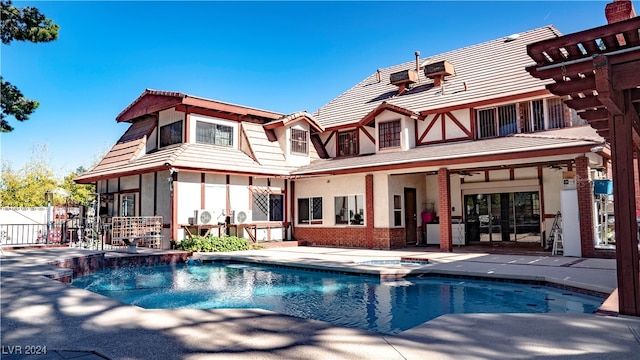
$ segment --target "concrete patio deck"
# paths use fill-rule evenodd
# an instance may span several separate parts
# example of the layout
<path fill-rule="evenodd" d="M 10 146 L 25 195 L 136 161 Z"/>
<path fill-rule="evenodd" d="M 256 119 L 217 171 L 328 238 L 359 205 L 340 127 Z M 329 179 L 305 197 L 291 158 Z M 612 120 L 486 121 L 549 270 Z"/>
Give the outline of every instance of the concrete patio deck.
<path fill-rule="evenodd" d="M 5 251 L 0 259 L 1 291 L 1 328 L 2 358 L 55 359 L 75 358 L 82 359 L 336 359 L 538 359 L 546 358 L 615 359 L 637 358 L 640 353 L 640 318 L 565 314 L 485 314 L 445 315 L 396 335 L 388 335 L 334 326 L 323 322 L 292 317 L 258 309 L 199 310 L 193 309 L 169 310 L 147 310 L 125 304 L 42 276 L 63 270 L 47 264 L 56 260 L 95 253 L 76 249 L 56 248 L 28 250 Z M 240 259 L 261 262 L 326 267 L 343 270 L 356 268 L 359 260 L 393 258 L 428 258 L 433 264 L 420 268 L 423 272 L 542 280 L 603 293 L 611 293 L 616 285 L 615 260 L 540 256 L 426 252 L 419 248 L 388 251 L 309 247 L 288 247 L 219 254 L 195 254 L 199 258 Z M 406 269 L 384 267 L 378 270 L 386 276 L 397 276 Z M 46 345 L 47 355 L 25 355 L 26 348 L 33 350 Z M 110 253 L 105 256 L 125 256 L 120 253 Z"/>

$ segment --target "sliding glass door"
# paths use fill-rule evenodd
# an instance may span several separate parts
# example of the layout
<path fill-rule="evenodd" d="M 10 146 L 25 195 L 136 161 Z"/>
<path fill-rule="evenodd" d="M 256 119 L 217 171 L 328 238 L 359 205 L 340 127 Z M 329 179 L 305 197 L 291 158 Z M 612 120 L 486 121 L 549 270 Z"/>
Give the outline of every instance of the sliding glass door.
<path fill-rule="evenodd" d="M 540 207 L 539 194 L 536 190 L 531 192 L 490 193 L 470 194 L 465 194 L 464 198 L 465 206 L 465 215 L 467 242 L 537 242 L 541 243 L 540 222 Z"/>

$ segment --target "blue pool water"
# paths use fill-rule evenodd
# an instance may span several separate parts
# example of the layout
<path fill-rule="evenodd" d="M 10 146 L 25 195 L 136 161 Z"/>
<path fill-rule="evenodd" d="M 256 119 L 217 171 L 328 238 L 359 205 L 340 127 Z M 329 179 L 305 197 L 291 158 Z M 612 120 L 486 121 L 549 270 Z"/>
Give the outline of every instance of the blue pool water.
<path fill-rule="evenodd" d="M 387 334 L 399 333 L 444 314 L 477 313 L 593 313 L 604 299 L 544 286 L 440 277 L 416 278 L 387 282 L 375 277 L 322 272 L 293 268 L 274 267 L 241 263 L 209 263 L 195 266 L 180 265 L 168 266 L 136 267 L 106 270 L 75 279 L 72 285 L 144 308 L 198 308 L 203 309 L 226 308 L 260 308 L 298 317 L 320 320 L 337 325 L 369 330 Z"/>

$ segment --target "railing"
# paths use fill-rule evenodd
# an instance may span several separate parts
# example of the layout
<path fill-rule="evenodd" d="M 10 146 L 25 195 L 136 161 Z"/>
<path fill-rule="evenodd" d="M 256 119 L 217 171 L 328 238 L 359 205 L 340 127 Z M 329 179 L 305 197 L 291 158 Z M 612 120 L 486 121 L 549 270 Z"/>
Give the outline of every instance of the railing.
<path fill-rule="evenodd" d="M 51 231 L 49 235 L 49 239 L 46 238 L 47 230 L 47 224 L 0 224 L 0 243 L 3 245 L 22 245 L 45 244 L 57 242 L 61 241 L 59 232 Z"/>
<path fill-rule="evenodd" d="M 155 248 L 161 248 L 162 228 L 162 216 L 140 216 L 138 217 L 111 217 L 111 244 L 114 246 L 119 246 L 135 244 L 137 245 Z"/>

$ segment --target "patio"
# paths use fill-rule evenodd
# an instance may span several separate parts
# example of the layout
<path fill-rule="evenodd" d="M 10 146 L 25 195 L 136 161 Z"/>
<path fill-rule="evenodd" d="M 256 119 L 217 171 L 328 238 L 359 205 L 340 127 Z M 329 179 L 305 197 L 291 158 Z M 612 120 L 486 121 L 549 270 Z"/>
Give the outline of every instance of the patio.
<path fill-rule="evenodd" d="M 47 354 L 32 358 L 59 359 L 82 355 L 87 359 L 112 358 L 145 359 L 158 357 L 192 359 L 212 358 L 237 359 L 278 359 L 287 358 L 310 359 L 420 359 L 424 358 L 457 359 L 490 358 L 494 359 L 568 357 L 591 359 L 609 359 L 632 358 L 640 352 L 640 319 L 621 316 L 538 314 L 487 314 L 445 315 L 395 336 L 337 327 L 321 322 L 291 317 L 258 309 L 196 310 L 147 310 L 125 304 L 46 278 L 42 274 L 60 271 L 47 263 L 67 258 L 89 256 L 97 253 L 78 249 L 54 248 L 14 251 L 6 251 L 2 258 L 2 356 L 8 358 L 22 358 L 26 346 L 47 346 Z M 428 258 L 436 264 L 430 270 L 435 272 L 520 278 L 534 278 L 599 292 L 611 292 L 616 286 L 615 260 L 476 253 L 442 253 L 425 251 L 419 248 L 389 251 L 310 247 L 288 247 L 219 254 L 197 254 L 197 257 L 242 258 L 255 261 L 291 264 L 302 263 L 325 267 L 352 268 L 356 259 L 401 257 Z M 141 255 L 108 252 L 105 257 L 144 256 L 162 252 L 154 249 L 140 249 Z M 19 346 L 23 352 L 15 357 L 8 352 Z"/>

